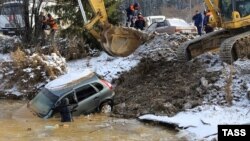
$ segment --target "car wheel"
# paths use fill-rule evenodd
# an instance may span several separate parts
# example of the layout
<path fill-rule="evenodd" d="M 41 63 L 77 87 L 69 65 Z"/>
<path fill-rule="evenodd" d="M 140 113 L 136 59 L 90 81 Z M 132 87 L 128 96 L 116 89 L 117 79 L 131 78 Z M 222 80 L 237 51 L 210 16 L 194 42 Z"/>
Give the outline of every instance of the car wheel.
<path fill-rule="evenodd" d="M 101 113 L 106 113 L 104 114 L 111 113 L 112 109 L 112 105 L 110 101 L 106 102 L 105 102 L 102 104 L 101 105 L 99 109 L 100 114 Z"/>

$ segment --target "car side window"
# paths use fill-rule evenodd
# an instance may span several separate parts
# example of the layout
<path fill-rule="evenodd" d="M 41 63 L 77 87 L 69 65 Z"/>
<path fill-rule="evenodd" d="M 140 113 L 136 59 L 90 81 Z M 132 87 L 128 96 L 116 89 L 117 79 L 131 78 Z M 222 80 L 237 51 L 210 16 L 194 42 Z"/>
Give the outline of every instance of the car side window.
<path fill-rule="evenodd" d="M 75 99 L 74 92 L 72 92 L 68 94 L 63 98 L 68 98 L 69 102 L 70 105 L 75 104 L 77 104 L 77 100 Z M 57 102 L 56 105 L 57 106 L 59 106 L 61 104 L 61 100 Z"/>
<path fill-rule="evenodd" d="M 100 83 L 95 83 L 97 82 L 91 84 L 98 89 L 100 92 L 103 88 L 103 84 L 102 86 Z"/>
<path fill-rule="evenodd" d="M 164 21 L 165 25 L 166 26 L 170 26 L 169 22 L 166 20 Z"/>
<path fill-rule="evenodd" d="M 72 104 L 76 104 L 77 102 L 75 99 L 74 92 L 73 92 L 69 94 L 65 97 L 69 99 L 69 104 L 71 105 Z"/>
<path fill-rule="evenodd" d="M 96 93 L 97 93 L 95 89 L 90 85 L 86 85 L 81 87 L 77 89 L 76 90 L 76 96 L 78 100 L 78 102 L 79 102 L 91 96 Z"/>
<path fill-rule="evenodd" d="M 165 26 L 165 23 L 163 22 L 158 22 L 157 25 L 157 27 L 161 27 Z"/>

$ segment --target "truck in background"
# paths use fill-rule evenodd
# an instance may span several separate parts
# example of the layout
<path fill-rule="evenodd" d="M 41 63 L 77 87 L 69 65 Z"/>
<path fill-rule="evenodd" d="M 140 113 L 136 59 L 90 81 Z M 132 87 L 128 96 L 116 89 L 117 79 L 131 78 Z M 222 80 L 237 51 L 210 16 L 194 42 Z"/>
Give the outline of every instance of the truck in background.
<path fill-rule="evenodd" d="M 4 35 L 19 35 L 23 32 L 25 28 L 24 15 L 24 9 L 23 1 L 21 0 L 10 0 L 5 2 L 0 5 L 0 32 L 1 30 Z M 33 27 L 35 25 L 34 14 L 32 17 L 32 10 L 33 6 L 38 8 L 38 4 L 36 4 L 34 5 L 31 1 L 29 4 L 29 10 L 30 24 L 31 22 Z M 42 2 L 40 8 L 39 7 L 39 12 L 43 10 L 47 6 L 53 5 L 57 4 L 53 1 L 47 0 L 46 2 L 46 0 Z"/>

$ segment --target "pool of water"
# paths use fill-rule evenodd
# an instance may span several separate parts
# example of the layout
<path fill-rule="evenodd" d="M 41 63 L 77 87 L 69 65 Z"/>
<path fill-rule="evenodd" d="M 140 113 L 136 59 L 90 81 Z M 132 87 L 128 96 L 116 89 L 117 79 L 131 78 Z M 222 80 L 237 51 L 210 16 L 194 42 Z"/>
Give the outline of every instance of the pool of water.
<path fill-rule="evenodd" d="M 95 114 L 86 116 L 75 117 L 73 122 L 61 124 L 60 118 L 53 118 L 45 120 L 37 117 L 31 114 L 26 108 L 26 102 L 22 101 L 0 100 L 0 140 L 7 141 L 73 141 L 137 141 L 174 141 L 180 140 L 176 135 L 176 131 L 162 127 L 153 126 L 153 125 L 140 122 L 134 119 L 123 119 L 110 117 L 106 115 L 99 114 Z"/>

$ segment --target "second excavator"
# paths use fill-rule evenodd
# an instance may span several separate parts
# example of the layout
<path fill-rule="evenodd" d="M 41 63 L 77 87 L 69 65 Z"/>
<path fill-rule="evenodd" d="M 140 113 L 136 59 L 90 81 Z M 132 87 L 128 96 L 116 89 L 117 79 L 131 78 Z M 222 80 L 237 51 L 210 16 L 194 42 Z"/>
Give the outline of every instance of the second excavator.
<path fill-rule="evenodd" d="M 250 0 L 204 0 L 207 7 L 212 13 L 212 17 L 209 22 L 211 27 L 217 27 L 222 28 L 222 30 L 218 30 L 214 32 L 209 33 L 202 36 L 186 42 L 180 47 L 178 49 L 178 54 L 179 60 L 187 61 L 208 51 L 215 50 L 219 50 L 221 59 L 225 62 L 230 64 L 239 58 L 250 58 Z"/>
<path fill-rule="evenodd" d="M 126 27 L 116 26 L 113 25 L 108 22 L 108 18 L 104 3 L 104 0 L 88 0 L 89 3 L 95 15 L 94 19 L 93 17 L 88 23 L 86 17 L 86 16 L 81 0 L 78 0 L 78 3 L 83 16 L 85 23 L 84 28 L 88 30 L 100 43 L 105 52 L 112 56 L 116 56 L 125 57 L 133 53 L 140 45 L 149 40 L 153 37 L 153 36 L 139 30 L 138 30 L 131 28 Z M 101 29 L 102 30 L 98 31 L 93 27 L 96 23 Z"/>

